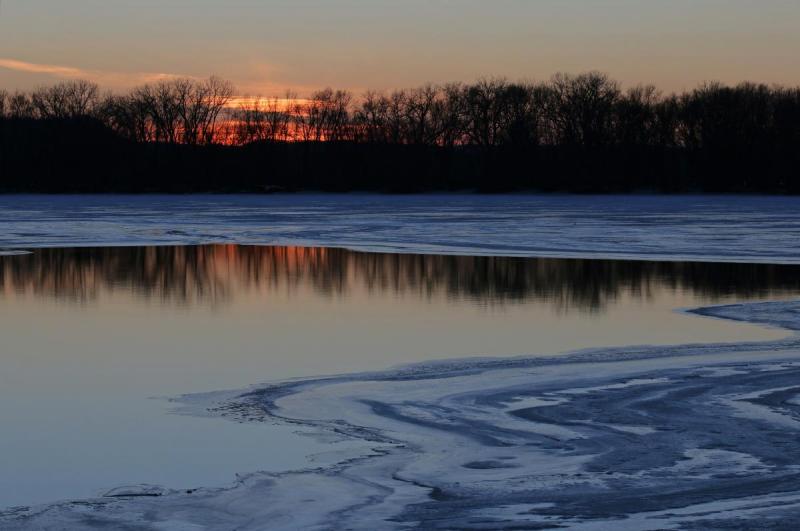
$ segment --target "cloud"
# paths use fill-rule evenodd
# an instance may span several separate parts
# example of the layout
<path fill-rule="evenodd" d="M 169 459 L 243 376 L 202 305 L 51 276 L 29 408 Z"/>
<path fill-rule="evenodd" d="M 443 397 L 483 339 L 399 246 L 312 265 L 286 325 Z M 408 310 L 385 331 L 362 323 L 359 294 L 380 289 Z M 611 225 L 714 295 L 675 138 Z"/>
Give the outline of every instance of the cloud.
<path fill-rule="evenodd" d="M 114 90 L 126 90 L 141 84 L 157 82 L 161 80 L 180 78 L 198 79 L 197 77 L 170 73 L 156 72 L 129 72 L 87 69 L 71 66 L 36 63 L 9 58 L 0 57 L 0 68 L 28 74 L 36 74 L 50 76 L 61 79 L 86 79 L 97 83 L 103 88 L 108 88 Z M 284 83 L 273 80 L 278 77 L 274 66 L 259 63 L 251 65 L 250 74 L 241 84 L 237 83 L 239 93 L 248 97 L 256 98 L 261 96 L 276 97 L 284 101 L 288 87 L 292 93 L 304 95 L 310 94 L 319 87 L 288 82 Z M 230 104 L 238 106 L 243 101 L 244 97 Z"/>
<path fill-rule="evenodd" d="M 0 68 L 26 73 L 51 75 L 58 78 L 75 79 L 79 78 L 90 80 L 111 88 L 127 88 L 135 85 L 180 77 L 191 77 L 167 73 L 139 72 L 123 72 L 85 69 L 69 66 L 35 63 L 8 58 L 0 58 Z"/>
<path fill-rule="evenodd" d="M 40 73 L 49 74 L 61 77 L 82 77 L 86 71 L 80 69 L 71 67 L 33 63 L 12 59 L 0 58 L 0 67 L 11 70 L 29 73 Z"/>

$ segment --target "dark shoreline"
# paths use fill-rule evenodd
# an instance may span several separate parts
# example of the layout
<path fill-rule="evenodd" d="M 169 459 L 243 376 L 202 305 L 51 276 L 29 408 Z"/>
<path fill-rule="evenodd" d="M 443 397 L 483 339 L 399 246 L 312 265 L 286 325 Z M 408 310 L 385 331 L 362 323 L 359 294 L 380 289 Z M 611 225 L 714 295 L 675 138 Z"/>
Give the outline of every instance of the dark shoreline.
<path fill-rule="evenodd" d="M 599 194 L 664 193 L 675 194 L 720 193 L 785 195 L 800 193 L 798 174 L 800 151 L 763 149 L 744 151 L 731 144 L 712 149 L 649 146 L 586 148 L 567 146 L 537 146 L 520 151 L 499 147 L 489 151 L 478 146 L 377 145 L 348 142 L 259 142 L 240 146 L 168 144 L 125 140 L 95 119 L 62 120 L 0 120 L 0 193 L 264 193 L 310 191 L 335 192 L 410 193 L 453 192 L 501 193 L 518 192 Z"/>
<path fill-rule="evenodd" d="M 347 91 L 326 89 L 314 92 L 309 98 L 263 107 L 264 101 L 233 107 L 234 85 L 222 79 L 161 81 L 119 95 L 101 94 L 99 85 L 79 79 L 25 93 L 0 93 L 0 190 L 26 192 L 254 192 L 316 190 L 328 192 L 367 191 L 397 193 L 467 190 L 490 193 L 535 190 L 544 192 L 623 193 L 644 190 L 666 193 L 713 192 L 800 194 L 800 88 L 744 82 L 732 87 L 712 82 L 679 93 L 663 94 L 650 84 L 627 88 L 600 71 L 574 75 L 557 73 L 550 81 L 537 83 L 484 80 L 469 84 L 429 85 L 388 94 L 368 93 L 359 99 Z"/>

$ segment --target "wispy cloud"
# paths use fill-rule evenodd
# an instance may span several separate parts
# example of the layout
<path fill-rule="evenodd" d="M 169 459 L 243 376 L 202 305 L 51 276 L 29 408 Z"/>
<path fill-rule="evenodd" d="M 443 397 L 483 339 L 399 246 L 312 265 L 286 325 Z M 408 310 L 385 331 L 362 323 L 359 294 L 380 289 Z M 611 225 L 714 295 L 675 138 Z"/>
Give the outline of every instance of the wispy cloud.
<path fill-rule="evenodd" d="M 194 76 L 159 72 L 128 72 L 79 68 L 74 66 L 36 63 L 10 58 L 0 57 L 0 70 L 5 69 L 23 73 L 44 75 L 59 79 L 85 79 L 98 83 L 101 87 L 116 90 L 124 90 L 141 84 L 182 77 L 198 79 Z M 320 87 L 289 82 L 283 83 L 273 79 L 280 77 L 275 67 L 261 63 L 253 65 L 247 78 L 237 85 L 240 94 L 247 95 L 230 104 L 237 106 L 247 98 L 255 99 L 262 96 L 284 98 L 289 87 L 294 94 L 308 95 Z"/>
<path fill-rule="evenodd" d="M 0 58 L 0 67 L 11 70 L 29 73 L 41 73 L 53 75 L 61 77 L 81 77 L 86 72 L 80 69 L 71 67 L 54 65 L 32 63 L 13 59 Z"/>
<path fill-rule="evenodd" d="M 59 78 L 74 79 L 78 78 L 87 79 L 112 88 L 118 88 L 129 87 L 134 85 L 179 77 L 189 77 L 168 73 L 138 72 L 125 72 L 84 69 L 70 66 L 35 63 L 8 58 L 0 58 L 0 68 L 26 73 L 48 75 Z"/>

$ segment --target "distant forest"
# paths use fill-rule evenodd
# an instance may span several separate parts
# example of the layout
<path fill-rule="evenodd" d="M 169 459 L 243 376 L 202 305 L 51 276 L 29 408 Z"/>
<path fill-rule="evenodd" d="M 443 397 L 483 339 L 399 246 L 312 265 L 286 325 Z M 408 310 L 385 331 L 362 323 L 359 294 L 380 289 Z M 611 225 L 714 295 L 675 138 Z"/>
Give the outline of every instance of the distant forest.
<path fill-rule="evenodd" d="M 650 84 L 622 89 L 619 83 L 598 71 L 575 75 L 558 74 L 545 82 L 515 82 L 491 78 L 468 84 L 429 85 L 385 93 L 371 91 L 357 97 L 348 91 L 324 89 L 302 99 L 291 93 L 279 98 L 237 97 L 231 83 L 214 77 L 207 80 L 168 79 L 136 88 L 125 94 L 103 93 L 97 85 L 86 81 L 69 81 L 25 93 L 0 91 L 0 192 L 262 192 L 307 190 L 404 192 L 449 191 L 507 192 L 520 190 L 592 193 L 631 192 L 668 192 L 800 193 L 800 88 L 747 83 L 731 86 L 711 82 L 679 94 L 663 94 Z"/>

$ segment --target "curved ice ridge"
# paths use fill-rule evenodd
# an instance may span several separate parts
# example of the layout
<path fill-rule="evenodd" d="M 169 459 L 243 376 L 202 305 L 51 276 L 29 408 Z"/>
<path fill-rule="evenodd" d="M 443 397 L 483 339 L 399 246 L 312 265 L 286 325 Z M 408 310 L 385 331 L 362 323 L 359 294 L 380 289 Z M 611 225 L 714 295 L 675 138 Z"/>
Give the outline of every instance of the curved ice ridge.
<path fill-rule="evenodd" d="M 121 496 L 0 512 L 2 529 L 96 528 L 177 529 L 492 529 L 730 529 L 800 529 L 800 334 L 777 341 L 590 349 L 562 356 L 455 360 L 425 363 L 383 371 L 277 383 L 234 395 L 211 408 L 213 413 L 241 421 L 287 422 L 314 429 L 320 437 L 335 436 L 363 441 L 368 452 L 329 466 L 279 474 L 253 473 L 227 488 L 161 492 L 159 496 Z M 800 332 L 800 301 L 735 304 L 690 310 L 698 315 L 745 321 Z"/>

